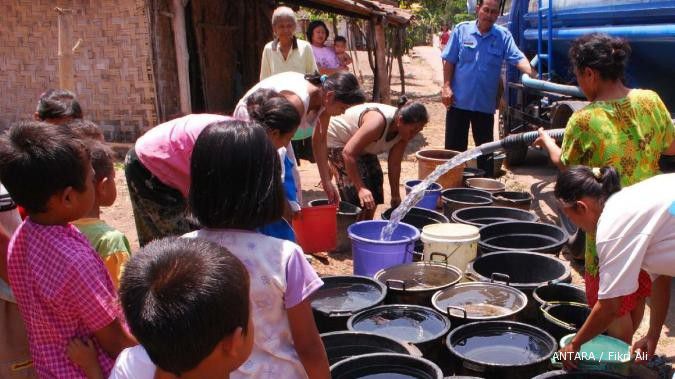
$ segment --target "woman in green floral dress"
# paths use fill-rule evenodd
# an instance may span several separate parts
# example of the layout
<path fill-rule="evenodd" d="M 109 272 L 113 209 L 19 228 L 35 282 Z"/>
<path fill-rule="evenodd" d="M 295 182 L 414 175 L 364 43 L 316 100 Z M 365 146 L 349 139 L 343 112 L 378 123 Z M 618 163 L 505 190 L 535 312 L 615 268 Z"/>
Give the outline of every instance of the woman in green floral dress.
<path fill-rule="evenodd" d="M 675 155 L 675 129 L 668 111 L 658 95 L 650 90 L 628 88 L 624 84 L 624 70 L 631 51 L 627 41 L 601 34 L 591 34 L 579 38 L 573 42 L 569 52 L 571 62 L 580 88 L 591 103 L 573 114 L 568 122 L 561 149 L 543 130 L 534 145 L 546 148 L 554 164 L 562 170 L 572 165 L 584 165 L 592 167 L 612 166 L 620 173 L 622 186 L 627 186 L 659 174 L 658 162 L 661 154 Z M 637 292 L 623 298 L 615 320 L 608 328 L 608 333 L 629 343 L 642 318 L 645 301 L 651 290 L 651 280 L 645 272 L 641 272 Z M 586 239 L 585 262 L 585 281 L 587 298 L 591 308 L 598 300 L 598 262 L 594 236 L 589 234 Z"/>

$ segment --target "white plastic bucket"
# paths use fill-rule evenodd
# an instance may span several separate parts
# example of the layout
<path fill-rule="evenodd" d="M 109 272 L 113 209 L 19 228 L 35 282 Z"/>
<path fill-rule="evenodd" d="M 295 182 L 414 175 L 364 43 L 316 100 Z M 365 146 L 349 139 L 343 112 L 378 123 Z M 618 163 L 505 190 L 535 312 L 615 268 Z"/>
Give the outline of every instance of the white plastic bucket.
<path fill-rule="evenodd" d="M 458 268 L 464 272 L 468 263 L 476 258 L 478 241 L 480 237 L 479 230 L 476 226 L 455 223 L 429 224 L 422 229 L 421 238 L 424 248 L 424 260 L 432 260 L 432 253 L 434 253 L 433 260 L 444 260 L 443 256 L 447 257 L 447 263 Z"/>

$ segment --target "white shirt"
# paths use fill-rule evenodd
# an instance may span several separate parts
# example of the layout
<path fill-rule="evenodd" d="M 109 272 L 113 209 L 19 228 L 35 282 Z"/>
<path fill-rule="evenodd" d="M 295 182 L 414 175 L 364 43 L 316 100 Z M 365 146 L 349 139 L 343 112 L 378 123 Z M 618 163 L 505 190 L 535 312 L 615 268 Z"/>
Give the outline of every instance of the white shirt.
<path fill-rule="evenodd" d="M 304 112 L 301 116 L 301 122 L 294 139 L 303 139 L 298 137 L 300 135 L 304 138 L 311 137 L 313 128 L 316 121 L 313 117 L 314 113 L 308 115 L 308 111 L 310 99 L 309 87 L 310 83 L 305 79 L 305 75 L 295 72 L 283 72 L 263 79 L 250 89 L 238 102 L 233 113 L 233 117 L 242 120 L 250 120 L 248 113 L 246 103 L 249 96 L 259 89 L 271 89 L 277 92 L 289 92 L 295 94 L 303 102 Z"/>
<path fill-rule="evenodd" d="M 599 262 L 599 277 L 600 281 L 598 299 L 607 299 L 627 295 L 637 290 L 639 272 L 642 268 L 654 278 L 660 275 L 675 277 L 675 174 L 659 175 L 625 188 L 608 199 L 598 223 L 596 237 L 596 243 Z"/>
<path fill-rule="evenodd" d="M 114 366 L 110 374 L 109 379 L 153 379 L 156 371 L 156 367 L 149 357 L 146 351 L 141 345 L 138 345 L 133 347 L 124 349 L 117 358 Z"/>
<path fill-rule="evenodd" d="M 280 92 L 284 91 L 293 93 L 299 97 L 303 104 L 304 112 L 301 116 L 301 122 L 295 135 L 303 138 L 293 138 L 298 139 L 311 137 L 314 125 L 321 111 L 314 113 L 307 114 L 310 99 L 309 88 L 309 83 L 305 80 L 304 75 L 296 72 L 284 72 L 269 77 L 259 82 L 246 93 L 239 101 L 233 113 L 233 117 L 242 120 L 250 120 L 246 104 L 248 97 L 259 89 L 271 89 Z M 293 175 L 297 189 L 297 197 L 300 203 L 302 203 L 301 181 L 294 152 L 290 143 L 287 145 L 287 153 L 294 165 Z"/>
<path fill-rule="evenodd" d="M 233 379 L 254 378 L 264 378 L 305 379 L 307 375 L 296 351 L 289 324 L 287 309 L 294 307 L 306 299 L 323 284 L 321 280 L 305 258 L 300 247 L 292 242 L 278 239 L 253 232 L 229 229 L 203 229 L 183 235 L 187 238 L 200 238 L 214 242 L 226 248 L 245 265 L 250 277 L 250 292 L 254 332 L 254 344 L 252 352 L 247 361 L 229 376 Z"/>
<path fill-rule="evenodd" d="M 350 139 L 354 136 L 361 126 L 362 118 L 367 111 L 378 111 L 385 119 L 385 127 L 383 132 L 377 140 L 370 143 L 362 150 L 366 153 L 376 155 L 382 153 L 387 152 L 396 144 L 400 141 L 400 134 L 389 140 L 386 139 L 389 131 L 394 121 L 398 108 L 393 106 L 377 103 L 365 103 L 350 107 L 343 115 L 331 117 L 327 131 L 327 146 L 330 148 L 344 148 Z"/>
<path fill-rule="evenodd" d="M 16 207 L 4 186 L 0 182 L 0 206 L 5 207 L 5 209 L 0 209 L 0 224 L 8 234 L 11 237 L 13 233 L 18 227 L 22 221 Z M 16 304 L 16 300 L 8 284 L 4 280 L 0 279 L 0 299 Z"/>
<path fill-rule="evenodd" d="M 313 50 L 309 42 L 299 39 L 295 39 L 296 48 L 292 48 L 285 59 L 280 50 L 279 44 L 272 41 L 266 44 L 263 50 L 261 61 L 260 80 L 262 80 L 276 74 L 289 71 L 296 72 L 303 74 L 311 74 L 318 71 L 317 65 L 315 61 Z"/>

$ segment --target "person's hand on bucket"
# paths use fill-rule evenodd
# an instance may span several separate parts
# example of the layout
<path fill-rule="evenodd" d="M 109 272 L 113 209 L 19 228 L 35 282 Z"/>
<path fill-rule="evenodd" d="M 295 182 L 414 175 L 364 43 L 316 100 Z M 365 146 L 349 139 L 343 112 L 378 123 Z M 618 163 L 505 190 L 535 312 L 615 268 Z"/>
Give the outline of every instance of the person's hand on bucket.
<path fill-rule="evenodd" d="M 322 181 L 322 185 L 327 197 L 329 203 L 332 204 L 338 204 L 340 201 L 340 196 L 338 191 L 336 187 L 332 182 L 324 183 Z"/>
<path fill-rule="evenodd" d="M 572 342 L 571 342 L 559 350 L 561 358 L 561 360 L 565 370 L 577 369 L 577 363 L 575 362 L 575 358 L 580 349 L 575 348 Z"/>
<path fill-rule="evenodd" d="M 644 362 L 644 359 L 640 359 L 645 356 L 650 358 L 654 355 L 658 342 L 660 335 L 651 335 L 649 332 L 647 335 L 635 342 L 633 344 L 631 348 L 631 356 L 636 355 L 637 353 L 636 362 Z"/>
<path fill-rule="evenodd" d="M 361 187 L 363 188 L 359 189 L 358 194 L 361 205 L 364 209 L 370 210 L 375 208 L 376 204 L 373 196 L 370 190 L 364 187 Z"/>

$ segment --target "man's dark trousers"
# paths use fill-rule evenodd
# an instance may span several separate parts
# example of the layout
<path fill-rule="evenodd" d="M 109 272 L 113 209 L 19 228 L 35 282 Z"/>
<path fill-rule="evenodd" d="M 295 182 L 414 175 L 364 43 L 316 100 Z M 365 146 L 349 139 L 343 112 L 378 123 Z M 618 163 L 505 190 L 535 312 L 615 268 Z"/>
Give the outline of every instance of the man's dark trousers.
<path fill-rule="evenodd" d="M 447 111 L 446 117 L 445 138 L 445 149 L 453 150 L 462 152 L 467 150 L 469 126 L 471 125 L 473 136 L 476 146 L 479 146 L 484 143 L 493 141 L 494 114 L 490 114 L 476 111 L 471 111 L 450 107 Z M 477 157 L 477 167 L 485 171 L 487 177 L 493 177 L 494 169 L 494 161 L 492 155 Z"/>

